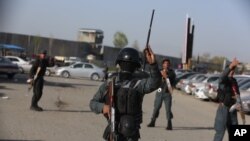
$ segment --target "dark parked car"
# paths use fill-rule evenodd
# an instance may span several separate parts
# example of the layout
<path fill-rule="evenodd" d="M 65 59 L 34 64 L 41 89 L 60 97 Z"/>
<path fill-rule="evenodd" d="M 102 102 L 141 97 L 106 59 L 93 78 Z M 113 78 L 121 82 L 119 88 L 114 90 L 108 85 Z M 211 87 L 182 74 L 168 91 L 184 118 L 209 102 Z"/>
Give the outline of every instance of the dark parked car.
<path fill-rule="evenodd" d="M 13 78 L 15 74 L 19 73 L 19 69 L 17 64 L 13 64 L 10 60 L 4 57 L 0 56 L 0 74 L 7 75 L 8 78 L 11 79 Z"/>

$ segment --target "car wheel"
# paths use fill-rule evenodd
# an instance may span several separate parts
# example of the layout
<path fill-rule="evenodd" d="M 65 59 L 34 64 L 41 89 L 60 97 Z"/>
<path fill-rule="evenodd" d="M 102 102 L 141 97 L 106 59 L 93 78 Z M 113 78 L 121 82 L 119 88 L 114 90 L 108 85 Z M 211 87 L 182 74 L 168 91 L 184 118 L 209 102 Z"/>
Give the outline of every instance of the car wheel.
<path fill-rule="evenodd" d="M 46 76 L 50 76 L 51 74 L 50 70 L 46 70 L 45 74 Z"/>
<path fill-rule="evenodd" d="M 13 79 L 13 78 L 15 74 L 13 73 L 11 74 L 9 74 L 7 75 L 8 79 Z"/>
<path fill-rule="evenodd" d="M 62 75 L 64 78 L 69 78 L 70 77 L 70 73 L 68 71 L 64 71 L 63 70 Z"/>
<path fill-rule="evenodd" d="M 95 73 L 91 75 L 91 80 L 95 80 L 96 81 L 100 79 L 100 76 L 96 73 Z"/>

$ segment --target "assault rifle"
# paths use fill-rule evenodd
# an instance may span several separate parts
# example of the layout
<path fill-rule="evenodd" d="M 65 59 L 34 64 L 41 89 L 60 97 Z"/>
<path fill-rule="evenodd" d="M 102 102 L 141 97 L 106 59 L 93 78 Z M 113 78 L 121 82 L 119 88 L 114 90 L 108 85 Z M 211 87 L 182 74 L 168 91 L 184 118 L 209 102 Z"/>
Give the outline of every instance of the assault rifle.
<path fill-rule="evenodd" d="M 110 113 L 107 118 L 108 118 L 108 121 L 110 125 L 110 130 L 109 139 L 107 140 L 112 141 L 116 141 L 117 139 L 116 119 L 115 114 L 116 114 L 115 107 L 115 99 L 114 94 L 115 78 L 116 78 L 114 75 L 108 83 L 108 103 L 110 111 Z"/>
<path fill-rule="evenodd" d="M 34 84 L 34 82 L 37 78 L 37 77 L 41 70 L 41 67 L 38 67 L 35 75 L 33 79 L 28 79 L 27 82 L 28 83 L 31 85 L 28 87 L 28 92 L 33 88 Z"/>
<path fill-rule="evenodd" d="M 173 94 L 173 89 L 170 82 L 169 78 L 168 77 L 165 79 L 168 90 L 170 94 Z M 164 70 L 163 70 L 165 74 L 166 72 L 165 68 Z"/>

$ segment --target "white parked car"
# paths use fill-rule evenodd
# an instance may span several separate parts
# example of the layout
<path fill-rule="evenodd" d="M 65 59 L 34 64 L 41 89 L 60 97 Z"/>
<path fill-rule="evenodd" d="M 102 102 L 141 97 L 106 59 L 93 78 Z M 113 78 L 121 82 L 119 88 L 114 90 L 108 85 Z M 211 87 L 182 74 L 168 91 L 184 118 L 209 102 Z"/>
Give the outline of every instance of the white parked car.
<path fill-rule="evenodd" d="M 207 75 L 206 78 L 201 81 L 193 82 L 189 84 L 189 87 L 191 87 L 192 94 L 194 94 L 194 93 L 198 91 L 195 89 L 200 89 L 198 88 L 203 87 L 204 90 L 206 83 L 214 82 L 215 81 L 219 79 L 219 75 Z"/>
<path fill-rule="evenodd" d="M 92 80 L 102 80 L 104 77 L 104 68 L 101 68 L 95 65 L 90 63 L 77 62 L 69 66 L 63 67 L 59 67 L 57 68 L 55 73 L 57 76 L 61 76 L 67 78 L 71 77 L 78 78 L 90 78 Z"/>
<path fill-rule="evenodd" d="M 205 79 L 206 78 L 205 74 L 194 74 L 196 75 L 191 75 L 191 76 L 185 79 L 182 79 L 181 83 L 182 85 L 181 86 L 181 90 L 188 94 L 191 94 L 191 88 L 188 86 L 186 86 L 193 82 L 200 81 L 201 79 L 201 81 Z"/>
<path fill-rule="evenodd" d="M 217 96 L 217 91 L 218 87 L 219 79 L 218 80 L 208 83 L 205 84 L 205 95 L 209 97 L 211 100 L 215 100 L 216 102 L 217 98 L 216 100 Z M 247 88 L 247 83 L 249 83 L 250 81 L 250 76 L 248 75 L 235 75 L 234 77 L 237 81 L 240 89 L 245 88 L 246 91 Z M 242 86 L 245 85 L 244 87 Z"/>
<path fill-rule="evenodd" d="M 203 76 L 195 80 L 191 81 L 190 81 L 185 85 L 183 85 L 185 86 L 181 89 L 187 94 L 193 95 L 196 90 L 197 86 L 198 85 L 204 81 L 206 78 L 207 80 L 207 76 L 203 75 Z"/>
<path fill-rule="evenodd" d="M 249 115 L 250 111 L 250 91 L 246 91 L 242 90 L 240 92 L 241 94 L 240 95 L 242 103 L 242 108 L 243 112 L 248 113 Z"/>
<path fill-rule="evenodd" d="M 209 97 L 210 100 L 215 101 L 217 100 L 217 93 L 219 78 L 218 80 L 208 83 L 205 84 L 204 94 L 208 97 Z"/>
<path fill-rule="evenodd" d="M 30 70 L 32 66 L 33 65 L 29 62 L 17 56 L 4 56 L 7 58 L 13 63 L 18 65 L 19 69 L 21 73 L 28 73 Z"/>
<path fill-rule="evenodd" d="M 205 92 L 205 86 L 203 86 L 205 85 L 201 86 L 195 89 L 194 95 L 195 97 L 196 98 L 204 100 L 209 100 L 209 97 L 206 95 L 205 94 L 204 90 Z"/>

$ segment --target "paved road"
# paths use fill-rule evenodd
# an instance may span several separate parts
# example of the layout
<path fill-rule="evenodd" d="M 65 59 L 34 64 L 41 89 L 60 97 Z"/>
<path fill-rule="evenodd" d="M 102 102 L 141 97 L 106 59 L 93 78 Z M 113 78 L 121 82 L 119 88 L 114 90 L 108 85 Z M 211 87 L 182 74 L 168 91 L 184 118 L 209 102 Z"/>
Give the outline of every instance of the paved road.
<path fill-rule="evenodd" d="M 9 98 L 7 99 L 0 98 L 0 140 L 35 140 L 58 141 L 98 141 L 102 140 L 102 134 L 106 124 L 105 118 L 101 115 L 97 115 L 91 112 L 89 108 L 89 102 L 97 90 L 101 82 L 97 82 L 84 79 L 66 79 L 55 77 L 45 77 L 46 82 L 44 90 L 44 94 L 39 104 L 46 110 L 43 112 L 38 112 L 30 111 L 29 109 L 32 93 L 27 91 L 28 85 L 25 84 L 26 76 L 24 75 L 19 75 L 13 80 L 8 80 L 4 77 L 0 75 L 0 97 L 6 96 Z M 155 128 L 147 128 L 146 126 L 150 120 L 153 108 L 154 93 L 146 95 L 144 99 L 143 110 L 143 122 L 141 126 L 141 140 L 146 141 L 182 141 L 186 140 L 191 141 L 211 141 L 214 134 L 213 126 L 215 114 L 217 108 L 217 104 L 210 102 L 206 102 L 198 100 L 190 96 L 182 94 L 176 90 L 173 97 L 173 111 L 174 115 L 173 126 L 174 131 L 165 131 L 166 123 L 164 106 L 161 110 L 160 116 L 157 121 Z M 250 123 L 250 116 L 246 116 L 247 123 Z M 224 141 L 228 139 L 226 133 Z"/>

